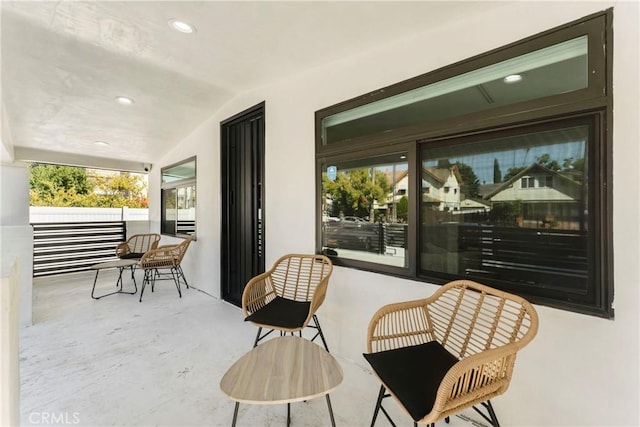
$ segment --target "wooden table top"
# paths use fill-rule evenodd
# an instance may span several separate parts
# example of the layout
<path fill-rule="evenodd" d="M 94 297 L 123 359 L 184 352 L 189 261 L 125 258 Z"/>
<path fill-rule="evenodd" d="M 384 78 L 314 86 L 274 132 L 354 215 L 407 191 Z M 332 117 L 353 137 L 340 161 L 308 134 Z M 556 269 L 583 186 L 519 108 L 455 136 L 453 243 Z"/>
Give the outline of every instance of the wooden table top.
<path fill-rule="evenodd" d="M 308 340 L 294 336 L 286 336 L 272 339 L 260 344 L 244 355 L 230 367 L 221 380 L 220 385 L 222 391 L 232 400 L 243 403 L 262 404 L 279 404 L 307 400 L 327 394 L 337 387 L 343 380 L 342 369 L 333 356 L 324 349 Z"/>

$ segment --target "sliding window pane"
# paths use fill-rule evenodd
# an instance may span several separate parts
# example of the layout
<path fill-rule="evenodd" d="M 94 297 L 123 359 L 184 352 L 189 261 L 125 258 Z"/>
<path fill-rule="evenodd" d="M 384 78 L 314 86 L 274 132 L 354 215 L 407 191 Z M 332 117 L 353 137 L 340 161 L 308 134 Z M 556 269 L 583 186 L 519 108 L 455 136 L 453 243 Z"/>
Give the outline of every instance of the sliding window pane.
<path fill-rule="evenodd" d="M 394 153 L 388 155 L 372 157 L 350 161 L 337 162 L 322 165 L 322 198 L 323 204 L 322 247 L 324 252 L 332 256 L 400 267 L 407 267 L 407 225 L 409 202 L 409 186 L 407 157 L 406 153 Z"/>
<path fill-rule="evenodd" d="M 423 274 L 432 272 L 463 276 L 481 281 L 489 279 L 579 293 L 587 290 L 588 193 L 587 153 L 589 126 L 581 125 L 566 128 L 422 150 L 421 205 L 421 241 L 420 268 Z"/>

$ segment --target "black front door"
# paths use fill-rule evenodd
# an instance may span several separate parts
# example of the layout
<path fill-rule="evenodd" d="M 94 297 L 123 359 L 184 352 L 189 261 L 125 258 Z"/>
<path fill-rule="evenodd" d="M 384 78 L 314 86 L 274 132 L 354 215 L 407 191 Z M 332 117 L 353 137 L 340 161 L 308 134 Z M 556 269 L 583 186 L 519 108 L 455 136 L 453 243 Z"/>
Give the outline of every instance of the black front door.
<path fill-rule="evenodd" d="M 248 280 L 264 271 L 264 213 L 263 208 L 264 178 L 264 102 L 221 123 L 222 221 L 221 262 L 222 298 L 240 307 L 243 290 Z"/>

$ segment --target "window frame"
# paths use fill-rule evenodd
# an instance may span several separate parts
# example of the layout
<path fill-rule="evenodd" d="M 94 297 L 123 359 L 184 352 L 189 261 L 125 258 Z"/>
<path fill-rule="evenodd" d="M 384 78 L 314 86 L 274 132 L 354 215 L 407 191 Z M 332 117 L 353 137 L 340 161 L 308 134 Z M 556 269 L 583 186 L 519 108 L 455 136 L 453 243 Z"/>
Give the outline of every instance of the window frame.
<path fill-rule="evenodd" d="M 161 208 L 160 233 L 163 235 L 186 238 L 191 237 L 194 241 L 197 240 L 197 160 L 197 156 L 192 156 L 181 161 L 162 167 L 160 174 L 161 188 L 160 192 Z M 164 229 L 166 212 L 165 211 L 165 190 L 176 190 L 176 198 L 177 196 L 177 190 L 189 187 L 194 187 L 196 190 L 196 219 L 194 223 L 194 234 L 182 233 L 177 232 L 177 214 L 178 206 L 176 206 L 176 220 L 174 226 L 175 233 L 171 233 Z M 173 168 L 190 162 L 194 162 L 194 173 L 193 177 L 181 179 L 166 183 L 163 180 L 164 172 Z"/>
<path fill-rule="evenodd" d="M 419 248 L 418 225 L 419 195 L 417 172 L 420 168 L 420 146 L 468 136 L 473 138 L 488 133 L 517 131 L 522 128 L 587 116 L 592 117 L 595 142 L 590 142 L 588 149 L 593 156 L 590 161 L 594 170 L 594 182 L 589 182 L 589 197 L 594 199 L 592 216 L 598 216 L 590 243 L 593 252 L 588 259 L 597 261 L 593 271 L 595 300 L 588 304 L 577 304 L 537 295 L 522 294 L 534 302 L 561 309 L 608 318 L 614 318 L 613 302 L 612 161 L 612 138 L 611 125 L 613 117 L 612 76 L 612 9 L 608 9 L 462 61 L 319 110 L 315 114 L 316 182 L 316 251 L 322 251 L 322 218 L 320 202 L 322 191 L 322 165 L 331 162 L 406 150 L 409 164 L 409 187 L 407 192 L 410 202 L 408 217 L 408 267 L 400 268 L 335 257 L 332 261 L 337 265 L 402 277 L 412 280 L 440 284 L 448 281 L 437 277 L 420 275 L 418 266 Z M 588 86 L 573 92 L 555 95 L 446 119 L 428 124 L 392 129 L 384 132 L 347 139 L 326 145 L 322 141 L 322 121 L 325 117 L 499 62 L 577 37 L 588 34 Z"/>

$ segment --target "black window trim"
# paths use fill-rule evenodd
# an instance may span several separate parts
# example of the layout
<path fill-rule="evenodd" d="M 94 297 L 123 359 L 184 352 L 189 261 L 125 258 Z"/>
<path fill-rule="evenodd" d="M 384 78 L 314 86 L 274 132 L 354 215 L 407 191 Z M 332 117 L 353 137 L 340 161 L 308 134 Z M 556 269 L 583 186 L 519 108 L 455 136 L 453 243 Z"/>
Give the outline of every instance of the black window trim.
<path fill-rule="evenodd" d="M 368 156 L 406 150 L 408 154 L 410 184 L 408 195 L 414 206 L 409 211 L 408 268 L 401 268 L 361 261 L 337 258 L 332 261 L 337 265 L 405 278 L 410 280 L 441 284 L 449 280 L 419 276 L 418 271 L 418 208 L 417 171 L 419 167 L 419 145 L 426 142 L 435 143 L 440 140 L 498 132 L 518 131 L 521 127 L 568 120 L 578 117 L 592 117 L 593 131 L 599 142 L 596 147 L 590 144 L 597 176 L 589 187 L 590 197 L 594 199 L 593 214 L 599 216 L 598 227 L 594 230 L 593 255 L 590 259 L 596 261 L 593 272 L 596 277 L 595 304 L 586 305 L 537 296 L 531 297 L 531 301 L 552 307 L 607 318 L 614 318 L 613 253 L 612 209 L 613 203 L 612 178 L 612 63 L 613 51 L 612 28 L 613 9 L 611 8 L 544 32 L 422 75 L 319 110 L 315 112 L 316 136 L 316 194 L 321 194 L 322 164 L 332 161 Z M 323 118 L 343 111 L 510 58 L 579 36 L 588 33 L 589 87 L 567 94 L 558 95 L 491 110 L 489 115 L 483 112 L 445 120 L 435 124 L 402 128 L 325 145 L 321 141 Z M 318 197 L 316 201 L 316 251 L 321 252 L 321 208 Z M 514 113 L 514 109 L 523 104 L 528 108 Z"/>
<path fill-rule="evenodd" d="M 414 89 L 547 47 L 583 35 L 588 35 L 590 40 L 602 40 L 602 19 L 609 31 L 611 24 L 611 9 L 605 13 L 597 13 L 567 24 L 441 68 L 316 111 L 315 116 L 315 129 L 316 153 L 326 155 L 345 151 L 345 142 L 349 150 L 360 150 L 377 145 L 385 145 L 390 140 L 410 140 L 422 137 L 426 134 L 442 134 L 453 129 L 458 133 L 479 128 L 499 125 L 500 123 L 529 120 L 536 117 L 548 116 L 550 112 L 560 114 L 575 111 L 572 107 L 576 102 L 585 103 L 591 100 L 595 103 L 594 107 L 602 106 L 602 98 L 609 93 L 611 88 L 602 86 L 596 76 L 602 74 L 611 75 L 606 63 L 600 60 L 605 43 L 589 43 L 588 49 L 589 67 L 589 87 L 566 94 L 560 94 L 492 109 L 489 114 L 485 111 L 454 117 L 440 122 L 390 130 L 341 141 L 326 146 L 322 144 L 322 120 L 326 117 L 402 93 Z M 521 105 L 526 105 L 526 111 L 513 113 Z"/>

